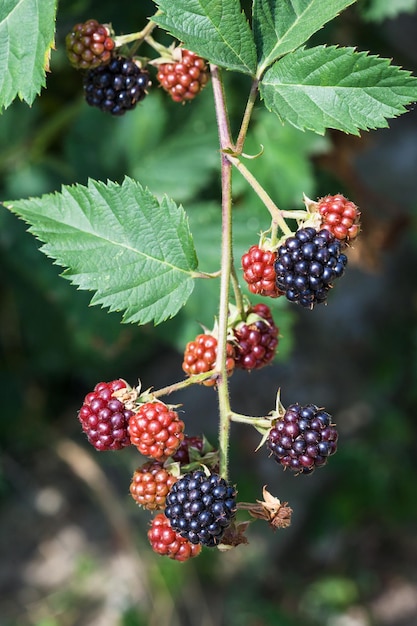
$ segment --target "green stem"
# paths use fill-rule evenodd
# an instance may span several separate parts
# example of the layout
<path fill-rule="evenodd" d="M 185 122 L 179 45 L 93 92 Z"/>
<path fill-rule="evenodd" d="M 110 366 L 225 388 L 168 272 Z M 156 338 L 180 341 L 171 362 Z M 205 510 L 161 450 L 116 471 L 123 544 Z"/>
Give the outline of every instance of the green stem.
<path fill-rule="evenodd" d="M 233 290 L 235 298 L 236 306 L 243 319 L 244 313 L 244 305 L 241 288 L 240 287 L 234 264 L 232 264 L 231 275 Z"/>
<path fill-rule="evenodd" d="M 226 481 L 228 477 L 228 460 L 231 410 L 230 405 L 228 378 L 226 366 L 227 352 L 227 329 L 230 280 L 233 262 L 232 251 L 232 165 L 223 151 L 232 146 L 229 121 L 226 104 L 223 83 L 220 70 L 216 65 L 211 65 L 212 85 L 213 89 L 220 146 L 222 151 L 221 158 L 222 213 L 221 273 L 220 282 L 220 295 L 218 319 L 218 340 L 216 364 L 216 369 L 219 373 L 217 385 L 219 408 L 219 468 L 220 474 Z"/>
<path fill-rule="evenodd" d="M 271 421 L 264 417 L 253 417 L 232 412 L 230 416 L 230 420 L 234 422 L 243 423 L 253 426 L 257 428 L 267 428 L 271 427 Z"/>
<path fill-rule="evenodd" d="M 235 155 L 226 153 L 226 157 L 238 170 L 247 181 L 259 197 L 263 202 L 270 213 L 272 218 L 279 226 L 284 234 L 289 235 L 291 234 L 291 229 L 286 223 L 283 217 L 283 213 L 275 204 L 270 196 L 246 167 Z"/>
<path fill-rule="evenodd" d="M 115 44 L 116 47 L 120 47 L 129 43 L 136 41 L 142 41 L 149 37 L 154 29 L 158 25 L 151 20 L 150 20 L 143 30 L 135 33 L 130 33 L 125 35 L 121 35 L 114 38 Z"/>
<path fill-rule="evenodd" d="M 167 62 L 171 57 L 172 59 L 169 48 L 161 44 L 155 40 L 152 36 L 148 35 L 146 38 L 146 42 L 162 57 L 167 57 Z"/>
<path fill-rule="evenodd" d="M 239 133 L 238 138 L 235 145 L 235 152 L 240 155 L 242 152 L 244 143 L 248 129 L 249 123 L 258 94 L 259 79 L 255 79 L 252 83 L 250 94 L 247 103 L 243 117 Z"/>
<path fill-rule="evenodd" d="M 187 378 L 167 386 L 159 389 L 155 391 L 146 392 L 138 397 L 142 399 L 148 396 L 155 397 L 159 397 L 167 395 L 185 388 L 194 384 L 202 383 L 207 380 L 211 378 L 215 375 L 215 370 L 209 371 L 198 374 L 192 375 Z"/>

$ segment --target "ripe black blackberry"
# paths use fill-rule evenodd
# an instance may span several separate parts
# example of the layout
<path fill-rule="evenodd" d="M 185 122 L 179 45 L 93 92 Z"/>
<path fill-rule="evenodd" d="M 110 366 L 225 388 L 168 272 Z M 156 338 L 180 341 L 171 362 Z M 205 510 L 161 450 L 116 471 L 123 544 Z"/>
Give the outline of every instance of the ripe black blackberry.
<path fill-rule="evenodd" d="M 86 100 L 89 105 L 98 107 L 101 111 L 106 111 L 115 116 L 123 115 L 127 111 L 132 109 L 147 95 L 146 88 L 150 85 L 148 72 L 140 68 L 133 60 L 123 57 L 116 57 L 107 65 L 92 69 L 87 72 L 84 79 L 84 91 Z"/>
<path fill-rule="evenodd" d="M 298 473 L 309 474 L 313 472 L 315 468 L 325 465 L 329 456 L 333 455 L 337 449 L 338 434 L 331 417 L 327 412 L 313 404 L 301 406 L 297 403 L 289 406 L 286 410 L 284 416 L 277 421 L 270 431 L 267 442 L 267 446 L 272 453 L 274 459 L 284 467 L 288 467 Z"/>
<path fill-rule="evenodd" d="M 208 475 L 200 469 L 186 474 L 175 483 L 166 497 L 165 515 L 169 520 L 171 526 L 174 530 L 193 544 L 201 544 L 209 547 L 213 547 L 219 544 L 226 529 L 234 519 L 236 508 L 236 490 L 219 475 L 215 473 Z"/>
<path fill-rule="evenodd" d="M 294 235 L 287 238 L 277 251 L 277 259 L 275 263 L 276 283 L 278 289 L 283 292 L 289 301 L 299 303 L 302 307 L 312 308 L 317 304 L 326 302 L 328 290 L 333 286 L 333 281 L 343 275 L 347 262 L 347 256 L 341 252 L 341 242 L 337 240 L 332 233 L 325 229 L 318 231 L 311 227 L 299 229 Z"/>

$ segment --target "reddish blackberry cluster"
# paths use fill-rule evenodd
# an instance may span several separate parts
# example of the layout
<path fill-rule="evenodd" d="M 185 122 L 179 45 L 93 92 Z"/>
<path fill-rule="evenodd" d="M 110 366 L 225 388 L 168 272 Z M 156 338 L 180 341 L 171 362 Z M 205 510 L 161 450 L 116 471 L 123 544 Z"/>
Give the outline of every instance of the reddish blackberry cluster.
<path fill-rule="evenodd" d="M 163 461 L 174 454 L 180 445 L 184 438 L 184 422 L 180 420 L 178 414 L 162 402 L 155 401 L 146 403 L 139 407 L 138 411 L 132 414 L 129 420 L 128 429 L 131 442 L 145 456 L 151 457 L 160 461 Z"/>
<path fill-rule="evenodd" d="M 360 213 L 357 206 L 352 202 L 346 199 L 341 193 L 333 196 L 329 195 L 318 200 L 317 206 L 317 210 L 322 217 L 322 227 L 330 231 L 336 239 L 346 243 L 351 242 L 356 238 L 359 233 L 360 227 Z"/>
<path fill-rule="evenodd" d="M 169 93 L 173 101 L 178 102 L 183 102 L 193 100 L 200 92 L 207 83 L 209 78 L 208 68 L 206 62 L 200 57 L 194 53 L 185 49 L 181 49 L 181 60 L 177 62 L 165 63 L 160 64 L 158 68 L 157 78 L 163 89 Z"/>
<path fill-rule="evenodd" d="M 108 27 L 101 24 L 95 19 L 91 19 L 83 23 L 76 24 L 65 39 L 67 54 L 70 62 L 75 68 L 88 70 L 109 63 L 112 57 L 112 52 L 115 47 L 115 43 L 110 35 L 110 31 Z"/>
<path fill-rule="evenodd" d="M 202 547 L 200 544 L 193 544 L 173 530 L 170 525 L 169 521 L 161 512 L 152 520 L 151 527 L 148 532 L 148 538 L 153 551 L 160 555 L 164 555 L 171 559 L 183 562 L 200 554 Z"/>
<path fill-rule="evenodd" d="M 196 337 L 194 341 L 188 343 L 185 349 L 182 366 L 184 372 L 190 375 L 198 374 L 210 371 L 214 369 L 217 355 L 217 339 L 213 336 L 209 334 L 201 334 Z M 226 366 L 229 377 L 232 374 L 235 366 L 235 350 L 231 343 L 227 343 L 227 357 Z M 217 382 L 211 378 L 202 383 L 207 386 L 214 386 Z"/>
<path fill-rule="evenodd" d="M 329 456 L 335 453 L 337 449 L 338 434 L 331 417 L 327 412 L 312 404 L 301 406 L 297 403 L 289 406 L 282 418 L 278 420 L 270 431 L 267 442 L 267 446 L 272 453 L 275 460 L 282 465 L 298 473 L 311 474 L 315 468 L 320 467 L 326 464 Z"/>
<path fill-rule="evenodd" d="M 275 265 L 276 277 L 276 284 L 279 290 L 283 292 L 289 301 L 298 303 L 304 307 L 313 308 L 315 304 L 326 302 L 329 289 L 333 286 L 333 281 L 343 275 L 347 262 L 347 256 L 341 252 L 341 242 L 335 239 L 334 235 L 324 228 L 318 232 L 312 227 L 298 229 L 294 236 L 288 237 L 278 249 Z"/>
<path fill-rule="evenodd" d="M 133 109 L 147 94 L 146 90 L 149 84 L 149 75 L 147 71 L 140 68 L 133 60 L 123 57 L 116 57 L 107 65 L 98 67 L 88 71 L 84 79 L 84 92 L 87 103 L 115 116 L 120 116 Z"/>
<path fill-rule="evenodd" d="M 202 452 L 204 444 L 203 438 L 198 436 L 188 436 L 186 435 L 175 453 L 172 458 L 175 461 L 180 463 L 180 465 L 185 465 L 190 463 L 190 448 L 194 448 L 196 450 L 200 453 Z"/>
<path fill-rule="evenodd" d="M 166 498 L 165 515 L 169 521 L 172 528 L 182 536 L 193 544 L 201 544 L 209 547 L 213 547 L 219 544 L 225 531 L 234 519 L 236 511 L 236 490 L 218 474 L 213 473 L 208 476 L 201 470 L 196 470 L 181 477 L 172 487 Z"/>
<path fill-rule="evenodd" d="M 136 470 L 133 475 L 130 486 L 130 493 L 133 499 L 141 506 L 151 511 L 164 508 L 166 496 L 170 489 L 177 479 L 168 470 L 164 468 L 162 463 L 157 461 L 148 461 Z"/>
<path fill-rule="evenodd" d="M 248 370 L 258 369 L 270 363 L 274 358 L 278 344 L 278 329 L 275 324 L 269 307 L 262 303 L 258 303 L 249 310 L 247 320 L 253 313 L 261 318 L 251 323 L 240 322 L 233 330 L 236 341 L 235 349 L 236 353 L 235 363 L 237 368 Z"/>
<path fill-rule="evenodd" d="M 115 392 L 126 388 L 126 382 L 120 379 L 109 382 L 100 382 L 95 386 L 93 391 L 87 394 L 78 415 L 83 429 L 87 436 L 89 442 L 98 451 L 112 450 L 118 450 L 131 444 L 128 432 L 128 422 L 133 412 L 127 409 L 122 401 L 114 396 Z"/>
<path fill-rule="evenodd" d="M 243 274 L 245 280 L 251 293 L 274 298 L 282 295 L 276 284 L 276 274 L 274 265 L 276 260 L 276 252 L 269 250 L 264 250 L 257 245 L 253 245 L 248 252 L 243 255 L 241 259 Z"/>

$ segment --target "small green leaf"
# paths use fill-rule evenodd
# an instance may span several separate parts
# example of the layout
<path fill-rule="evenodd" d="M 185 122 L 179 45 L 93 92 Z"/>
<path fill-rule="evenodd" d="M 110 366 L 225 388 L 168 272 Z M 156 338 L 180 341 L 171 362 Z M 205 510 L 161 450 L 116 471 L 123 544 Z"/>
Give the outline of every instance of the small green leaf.
<path fill-rule="evenodd" d="M 126 177 L 122 185 L 112 182 L 105 183 L 89 180 L 87 187 L 79 185 L 62 188 L 62 193 L 48 194 L 41 197 L 4 203 L 6 207 L 30 224 L 30 232 L 43 242 L 42 251 L 66 269 L 63 275 L 82 289 L 96 291 L 90 304 L 99 304 L 113 311 L 124 311 L 123 322 L 143 324 L 152 321 L 157 324 L 175 315 L 186 302 L 194 287 L 193 272 L 198 264 L 185 211 L 166 197 L 160 201 L 138 183 Z"/>
<path fill-rule="evenodd" d="M 278 1 L 264 0 L 254 0 L 253 14 L 254 16 L 253 25 L 257 47 L 260 67 L 257 75 L 262 76 L 263 71 L 279 57 L 297 48 L 304 43 L 325 24 L 336 16 L 349 5 L 353 4 L 356 0 L 300 0 L 282 0 Z"/>
<path fill-rule="evenodd" d="M 390 61 L 364 52 L 357 52 L 352 48 L 343 48 L 319 46 L 311 49 L 303 48 L 287 55 L 275 63 L 265 74 L 260 86 L 260 92 L 267 108 L 277 114 L 283 121 L 287 121 L 301 130 L 309 129 L 322 135 L 327 128 L 333 128 L 359 136 L 359 131 L 387 127 L 386 119 L 395 117 L 405 112 L 405 105 L 417 100 L 417 79 L 408 72 L 390 64 Z"/>
<path fill-rule="evenodd" d="M 156 15 L 153 19 L 180 41 L 189 49 L 219 66 L 249 74 L 254 75 L 256 68 L 256 50 L 251 30 L 239 2 L 235 0 L 174 0 L 155 0 L 162 13 Z"/>
<path fill-rule="evenodd" d="M 49 68 L 49 56 L 54 43 L 55 17 L 57 0 L 3 0 L 0 4 L 0 109 L 7 108 L 17 96 L 31 105 L 40 91 L 45 85 L 45 73 Z"/>

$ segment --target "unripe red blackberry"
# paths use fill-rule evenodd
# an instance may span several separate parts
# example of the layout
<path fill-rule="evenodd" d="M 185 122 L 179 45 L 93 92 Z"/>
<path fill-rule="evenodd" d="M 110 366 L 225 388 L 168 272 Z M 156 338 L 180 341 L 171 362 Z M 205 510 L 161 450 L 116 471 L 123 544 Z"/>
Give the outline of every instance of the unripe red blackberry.
<path fill-rule="evenodd" d="M 133 499 L 141 506 L 148 510 L 164 509 L 166 496 L 173 484 L 176 482 L 177 478 L 164 468 L 162 463 L 157 461 L 149 461 L 144 464 L 135 470 L 130 485 L 130 493 Z"/>
<path fill-rule="evenodd" d="M 347 261 L 346 255 L 341 252 L 341 243 L 330 231 L 323 229 L 318 232 L 312 227 L 298 229 L 294 236 L 289 236 L 278 249 L 275 266 L 277 287 L 284 292 L 289 301 L 298 303 L 302 306 L 311 309 L 317 304 L 326 302 L 329 289 L 333 286 L 333 281 L 343 275 Z"/>
<path fill-rule="evenodd" d="M 126 111 L 134 109 L 139 102 L 144 99 L 147 94 L 146 90 L 149 84 L 149 75 L 147 71 L 139 67 L 133 60 L 122 57 L 114 57 L 107 66 L 100 66 L 87 72 L 84 78 L 84 92 L 86 101 L 90 106 L 94 106 L 105 112 L 109 112 L 113 116 L 125 115 Z"/>
<path fill-rule="evenodd" d="M 158 67 L 157 79 L 165 91 L 167 91 L 175 102 L 184 102 L 192 100 L 196 97 L 207 83 L 209 79 L 209 74 L 206 62 L 200 57 L 194 53 L 185 49 L 177 48 L 173 53 L 182 55 L 180 60 L 167 63 L 162 63 Z"/>
<path fill-rule="evenodd" d="M 112 450 L 118 450 L 131 444 L 128 432 L 128 421 L 133 412 L 127 409 L 121 400 L 115 397 L 114 393 L 127 387 L 125 380 L 118 379 L 107 383 L 102 381 L 96 385 L 93 391 L 86 395 L 82 406 L 78 414 L 83 430 L 86 434 L 89 442 L 99 451 Z"/>
<path fill-rule="evenodd" d="M 219 544 L 225 531 L 234 519 L 236 511 L 236 489 L 217 474 L 213 473 L 208 476 L 201 469 L 186 474 L 177 480 L 172 487 L 166 498 L 165 514 L 174 530 L 193 544 L 202 544 L 209 547 L 213 547 Z"/>
<path fill-rule="evenodd" d="M 353 241 L 357 236 L 360 230 L 360 213 L 357 206 L 352 202 L 347 199 L 341 194 L 333 195 L 328 195 L 318 200 L 317 205 L 317 210 L 320 214 L 322 218 L 321 227 L 330 231 L 337 240 L 348 243 Z"/>
<path fill-rule="evenodd" d="M 166 556 L 171 559 L 183 562 L 200 554 L 202 548 L 200 544 L 193 544 L 181 536 L 171 528 L 169 521 L 161 512 L 152 520 L 151 527 L 147 533 L 148 539 L 153 550 L 157 554 Z"/>
<path fill-rule="evenodd" d="M 276 260 L 276 252 L 269 250 L 264 250 L 257 245 L 253 245 L 248 252 L 243 255 L 241 259 L 243 274 L 245 280 L 251 293 L 274 298 L 278 297 L 283 294 L 278 288 L 276 284 L 276 274 L 274 265 Z"/>
<path fill-rule="evenodd" d="M 236 339 L 235 349 L 236 353 L 235 362 L 237 368 L 248 370 L 258 369 L 270 363 L 274 358 L 278 344 L 278 334 L 279 330 L 275 324 L 269 307 L 263 303 L 259 303 L 249 309 L 246 322 L 240 322 L 233 328 L 233 332 Z M 248 322 L 253 314 L 262 318 L 250 323 Z"/>
<path fill-rule="evenodd" d="M 301 406 L 297 403 L 291 405 L 287 408 L 283 417 L 279 419 L 271 429 L 268 436 L 267 445 L 275 460 L 285 468 L 287 467 L 297 473 L 309 474 L 313 472 L 315 468 L 320 467 L 326 464 L 329 456 L 333 455 L 337 449 L 338 434 L 331 417 L 327 412 L 313 404 Z"/>
<path fill-rule="evenodd" d="M 182 366 L 184 372 L 191 376 L 192 375 L 208 372 L 214 369 L 217 355 L 217 339 L 213 336 L 209 334 L 199 334 L 194 341 L 188 343 L 185 349 Z M 235 366 L 235 351 L 233 345 L 227 342 L 227 355 L 226 368 L 229 376 L 232 374 Z M 217 381 L 208 379 L 202 383 L 207 386 L 214 386 Z"/>
<path fill-rule="evenodd" d="M 101 24 L 95 19 L 90 19 L 83 23 L 76 24 L 65 39 L 67 54 L 71 64 L 78 69 L 92 69 L 110 62 L 115 43 L 110 35 L 110 31 L 108 27 Z"/>
<path fill-rule="evenodd" d="M 162 402 L 156 401 L 154 402 L 148 402 L 139 407 L 138 411 L 132 414 L 129 420 L 128 430 L 131 442 L 145 456 L 151 457 L 162 462 L 174 454 L 183 440 L 184 422 L 180 420 L 178 414 Z"/>

